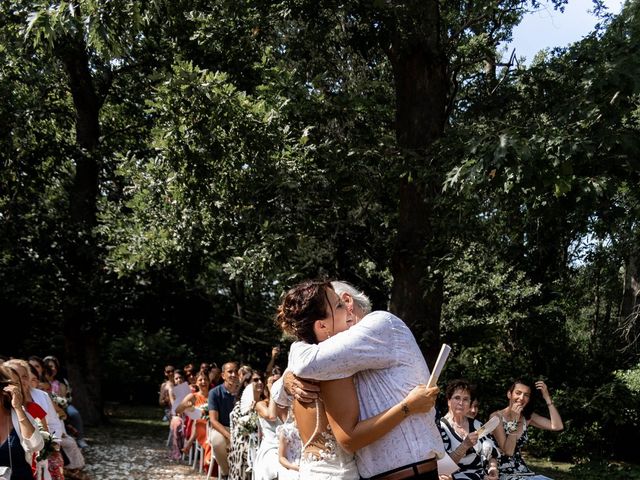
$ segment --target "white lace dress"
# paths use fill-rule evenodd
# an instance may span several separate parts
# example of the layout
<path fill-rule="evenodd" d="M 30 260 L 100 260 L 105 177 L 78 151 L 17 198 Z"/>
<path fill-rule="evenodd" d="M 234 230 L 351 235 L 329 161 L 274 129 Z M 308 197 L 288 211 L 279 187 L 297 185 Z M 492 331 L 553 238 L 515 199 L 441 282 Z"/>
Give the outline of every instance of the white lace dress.
<path fill-rule="evenodd" d="M 326 429 L 315 434 L 306 445 L 312 444 L 320 452 L 315 452 L 303 451 L 300 462 L 300 478 L 306 480 L 359 480 L 360 478 L 356 464 L 354 455 L 348 453 L 341 448 L 331 430 L 328 424 Z M 315 406 L 318 408 L 318 401 Z"/>

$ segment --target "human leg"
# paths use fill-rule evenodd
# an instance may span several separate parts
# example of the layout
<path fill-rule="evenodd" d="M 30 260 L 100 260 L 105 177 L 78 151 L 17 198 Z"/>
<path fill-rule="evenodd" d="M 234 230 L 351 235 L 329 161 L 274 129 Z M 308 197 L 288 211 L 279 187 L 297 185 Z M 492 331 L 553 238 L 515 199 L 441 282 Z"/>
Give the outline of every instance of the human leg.
<path fill-rule="evenodd" d="M 77 433 L 77 438 L 76 440 L 80 448 L 85 448 L 88 446 L 84 438 L 84 434 L 83 421 L 80 412 L 71 404 L 69 404 L 66 411 L 68 420 Z"/>
<path fill-rule="evenodd" d="M 222 434 L 215 430 L 211 429 L 209 435 L 209 443 L 210 443 L 216 460 L 219 466 L 221 475 L 225 476 L 229 473 L 228 456 L 227 443 L 226 439 Z"/>

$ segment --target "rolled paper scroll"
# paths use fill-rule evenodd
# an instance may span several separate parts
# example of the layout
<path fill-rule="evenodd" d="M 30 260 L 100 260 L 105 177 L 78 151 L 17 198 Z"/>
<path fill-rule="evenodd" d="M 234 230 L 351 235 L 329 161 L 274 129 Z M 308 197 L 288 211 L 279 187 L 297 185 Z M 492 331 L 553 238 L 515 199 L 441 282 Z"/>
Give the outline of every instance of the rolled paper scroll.
<path fill-rule="evenodd" d="M 428 382 L 426 387 L 432 387 L 436 386 L 439 377 L 445 364 L 449 354 L 452 348 L 446 344 L 443 344 L 440 351 Z"/>

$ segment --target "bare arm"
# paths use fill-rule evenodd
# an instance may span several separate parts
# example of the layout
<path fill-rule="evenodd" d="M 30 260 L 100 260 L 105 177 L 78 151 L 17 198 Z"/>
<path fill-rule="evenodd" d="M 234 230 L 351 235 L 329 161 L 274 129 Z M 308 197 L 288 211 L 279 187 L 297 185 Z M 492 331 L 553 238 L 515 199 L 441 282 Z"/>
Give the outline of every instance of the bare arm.
<path fill-rule="evenodd" d="M 500 418 L 500 423 L 493 432 L 494 438 L 495 438 L 499 448 L 504 454 L 508 456 L 512 456 L 515 450 L 516 443 L 518 435 L 517 431 L 507 434 L 504 428 L 502 421 L 502 417 L 500 412 L 494 412 L 490 417 L 497 416 Z"/>
<path fill-rule="evenodd" d="M 465 457 L 467 451 L 474 446 L 478 441 L 478 432 L 470 432 L 464 439 L 462 443 L 454 450 L 449 454 L 452 460 L 457 464 Z"/>
<path fill-rule="evenodd" d="M 321 382 L 321 396 L 324 403 L 328 419 L 336 439 L 345 450 L 352 453 L 380 438 L 395 427 L 410 414 L 427 412 L 433 408 L 439 391 L 437 387 L 427 389 L 425 385 L 419 385 L 410 392 L 404 400 L 375 416 L 359 422 L 359 406 L 355 387 L 351 378 Z"/>
<path fill-rule="evenodd" d="M 265 370 L 266 374 L 267 375 L 271 375 L 271 373 L 275 365 L 276 359 L 278 356 L 280 352 L 280 348 L 278 346 L 274 346 L 273 348 L 272 346 L 271 356 L 270 360 Z"/>
<path fill-rule="evenodd" d="M 283 377 L 284 390 L 291 395 L 301 403 L 310 403 L 319 398 L 320 386 L 317 382 L 296 377 L 292 372 L 287 371 Z"/>
<path fill-rule="evenodd" d="M 11 405 L 12 409 L 16 414 L 22 438 L 23 449 L 28 453 L 36 452 L 42 449 L 44 445 L 44 441 L 40 433 L 31 422 L 23 408 L 23 397 L 21 389 L 17 386 L 9 383 L 3 390 L 11 395 Z"/>
<path fill-rule="evenodd" d="M 538 414 L 534 413 L 530 420 L 531 425 L 544 430 L 559 431 L 563 430 L 564 426 L 560 415 L 552 400 L 547 387 L 543 381 L 537 381 L 535 385 L 538 390 L 540 390 L 548 407 L 549 415 L 550 418 L 544 417 Z"/>
<path fill-rule="evenodd" d="M 360 370 L 383 369 L 398 363 L 398 352 L 394 349 L 395 331 L 400 325 L 398 318 L 388 312 L 373 312 L 364 317 L 358 324 L 318 344 L 307 344 L 303 342 L 296 342 L 291 345 L 288 368 L 299 377 L 324 381 L 351 377 Z"/>
<path fill-rule="evenodd" d="M 255 405 L 255 409 L 259 416 L 269 421 L 275 420 L 277 416 L 277 405 L 275 401 L 269 401 L 267 404 L 267 399 L 259 402 Z"/>
<path fill-rule="evenodd" d="M 192 392 L 192 394 L 188 394 L 180 403 L 176 408 L 175 410 L 176 414 L 180 414 L 182 413 L 189 408 L 194 406 L 194 400 L 195 396 Z"/>

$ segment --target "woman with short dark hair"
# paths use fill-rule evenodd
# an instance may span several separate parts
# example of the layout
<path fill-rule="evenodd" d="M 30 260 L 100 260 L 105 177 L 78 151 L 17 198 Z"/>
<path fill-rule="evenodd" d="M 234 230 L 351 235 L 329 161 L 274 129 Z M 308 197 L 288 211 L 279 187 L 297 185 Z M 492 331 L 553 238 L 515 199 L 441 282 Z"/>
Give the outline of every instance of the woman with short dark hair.
<path fill-rule="evenodd" d="M 439 426 L 445 449 L 453 461 L 459 466 L 459 470 L 449 477 L 441 475 L 441 478 L 450 478 L 454 480 L 494 480 L 498 478 L 497 458 L 498 454 L 492 441 L 486 437 L 480 438 L 477 431 L 481 426 L 480 422 L 468 417 L 474 395 L 472 386 L 465 380 L 451 380 L 445 390 L 448 408 L 446 415 L 441 418 Z"/>

